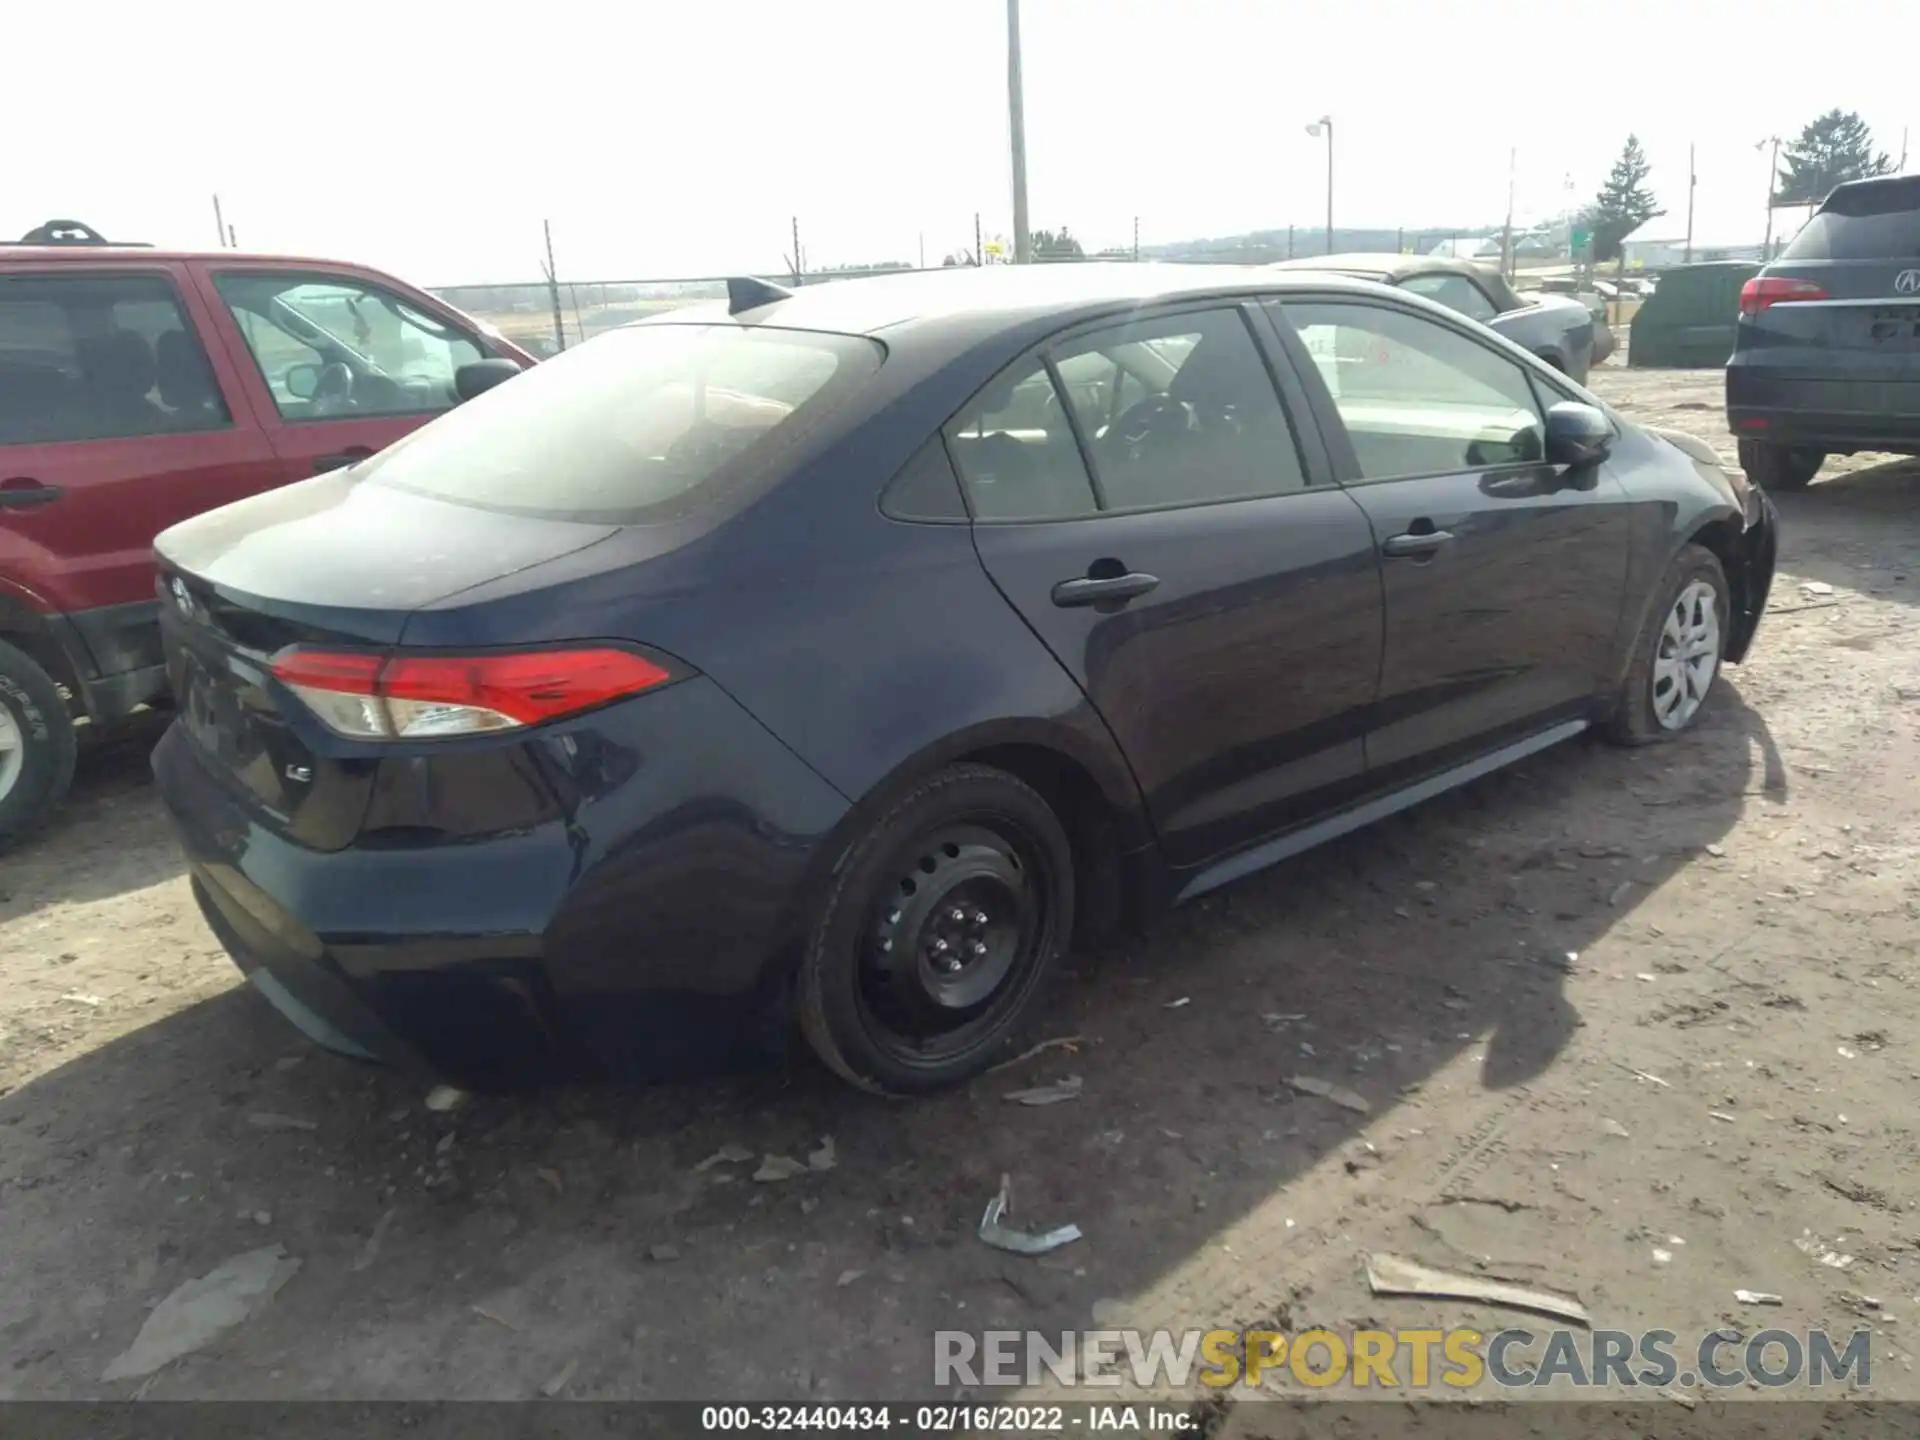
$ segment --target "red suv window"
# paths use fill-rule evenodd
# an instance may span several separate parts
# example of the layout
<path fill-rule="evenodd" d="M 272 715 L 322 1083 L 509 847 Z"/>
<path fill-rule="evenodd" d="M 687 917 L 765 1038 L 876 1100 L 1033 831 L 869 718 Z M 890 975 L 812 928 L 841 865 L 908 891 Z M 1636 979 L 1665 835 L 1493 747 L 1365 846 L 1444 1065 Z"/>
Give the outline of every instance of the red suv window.
<path fill-rule="evenodd" d="M 159 276 L 93 274 L 68 276 L 0 276 L 0 445 L 90 440 L 218 429 L 233 423 L 198 338 L 187 323 L 171 283 Z"/>

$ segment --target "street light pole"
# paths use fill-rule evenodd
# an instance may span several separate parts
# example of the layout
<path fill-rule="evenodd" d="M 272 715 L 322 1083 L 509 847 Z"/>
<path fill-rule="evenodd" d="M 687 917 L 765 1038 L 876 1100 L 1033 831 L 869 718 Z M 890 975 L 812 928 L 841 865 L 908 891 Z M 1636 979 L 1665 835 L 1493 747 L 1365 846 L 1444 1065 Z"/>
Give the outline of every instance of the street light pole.
<path fill-rule="evenodd" d="M 1334 185 L 1334 137 L 1333 122 L 1330 116 L 1324 116 L 1305 127 L 1308 134 L 1316 138 L 1325 135 L 1327 154 L 1326 254 L 1334 253 L 1333 207 Z"/>
<path fill-rule="evenodd" d="M 1028 213 L 1023 90 L 1019 23 L 1020 0 L 1007 0 L 1008 52 L 1008 100 L 1011 160 L 1015 263 L 1026 264 L 1032 259 Z"/>

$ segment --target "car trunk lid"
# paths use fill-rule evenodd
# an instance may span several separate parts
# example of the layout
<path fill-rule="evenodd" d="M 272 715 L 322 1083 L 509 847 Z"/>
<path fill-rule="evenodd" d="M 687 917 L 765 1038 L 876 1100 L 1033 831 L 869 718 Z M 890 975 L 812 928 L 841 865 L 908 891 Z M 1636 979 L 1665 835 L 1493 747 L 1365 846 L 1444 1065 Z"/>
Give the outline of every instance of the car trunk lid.
<path fill-rule="evenodd" d="M 507 516 L 361 482 L 352 472 L 338 472 L 223 508 L 168 530 L 156 541 L 163 633 L 178 718 L 210 769 L 250 797 L 272 827 L 315 849 L 339 849 L 352 841 L 364 812 L 380 751 L 332 736 L 271 674 L 273 656 L 294 645 L 383 651 L 397 644 L 409 619 L 420 607 L 476 585 L 568 556 L 615 533 L 612 526 Z"/>

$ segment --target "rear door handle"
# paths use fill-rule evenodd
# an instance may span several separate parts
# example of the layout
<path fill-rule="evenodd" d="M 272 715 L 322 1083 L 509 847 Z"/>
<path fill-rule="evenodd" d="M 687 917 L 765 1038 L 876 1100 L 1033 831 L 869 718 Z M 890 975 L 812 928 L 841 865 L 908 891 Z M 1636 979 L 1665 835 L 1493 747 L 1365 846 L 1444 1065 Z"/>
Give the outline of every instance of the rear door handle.
<path fill-rule="evenodd" d="M 1054 604 L 1064 608 L 1088 606 L 1116 602 L 1123 603 L 1153 590 L 1160 582 L 1156 576 L 1138 572 L 1130 572 L 1115 576 L 1098 578 L 1086 577 L 1061 581 L 1052 588 L 1051 597 Z"/>
<path fill-rule="evenodd" d="M 313 463 L 314 474 L 320 474 L 353 465 L 367 458 L 373 453 L 371 449 L 360 447 L 354 447 L 332 454 L 316 457 Z"/>
<path fill-rule="evenodd" d="M 46 485 L 29 477 L 15 477 L 0 482 L 0 509 L 25 510 L 47 504 L 61 497 L 64 492 L 61 487 Z"/>
<path fill-rule="evenodd" d="M 1430 555 L 1451 542 L 1455 538 L 1449 531 L 1437 530 L 1423 533 L 1404 533 L 1390 537 L 1381 544 L 1382 553 L 1389 557 L 1402 558 Z"/>

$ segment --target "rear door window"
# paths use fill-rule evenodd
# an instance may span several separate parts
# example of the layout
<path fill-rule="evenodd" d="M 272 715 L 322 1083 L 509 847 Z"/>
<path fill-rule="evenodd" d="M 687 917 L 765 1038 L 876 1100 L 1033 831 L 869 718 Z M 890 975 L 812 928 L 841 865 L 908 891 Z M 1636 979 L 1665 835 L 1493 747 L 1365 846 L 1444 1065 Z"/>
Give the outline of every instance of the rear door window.
<path fill-rule="evenodd" d="M 58 275 L 0 277 L 0 445 L 91 440 L 210 430 L 231 426 L 232 419 L 199 339 L 183 312 L 171 281 L 158 275 Z"/>
<path fill-rule="evenodd" d="M 375 483 L 507 513 L 615 524 L 662 523 L 702 509 L 764 474 L 767 452 L 873 375 L 885 354 L 876 342 L 857 336 L 720 325 L 650 324 L 608 331 L 467 402 L 365 462 L 364 473 Z"/>

